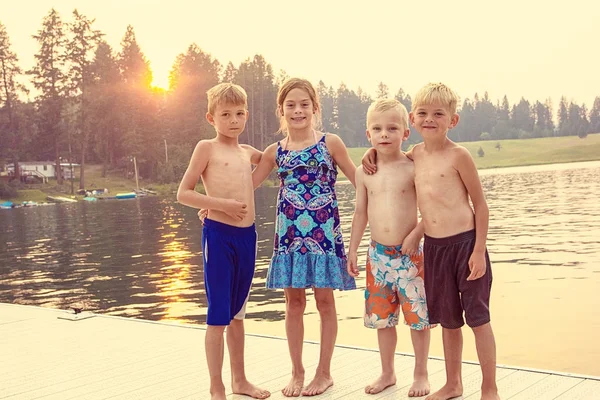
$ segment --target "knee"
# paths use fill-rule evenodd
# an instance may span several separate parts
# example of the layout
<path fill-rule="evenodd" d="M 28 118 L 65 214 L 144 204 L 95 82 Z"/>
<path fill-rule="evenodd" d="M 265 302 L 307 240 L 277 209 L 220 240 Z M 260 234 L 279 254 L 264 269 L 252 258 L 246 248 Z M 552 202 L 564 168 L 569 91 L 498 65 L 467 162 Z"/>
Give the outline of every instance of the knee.
<path fill-rule="evenodd" d="M 207 335 L 217 335 L 221 334 L 222 335 L 227 327 L 228 326 L 222 325 L 207 325 Z"/>
<path fill-rule="evenodd" d="M 295 314 L 304 314 L 305 309 L 306 305 L 306 301 L 305 297 L 290 297 L 286 298 L 286 306 L 288 313 Z"/>
<path fill-rule="evenodd" d="M 333 296 L 316 296 L 316 300 L 317 310 L 318 310 L 320 314 L 334 313 L 336 312 L 335 303 Z"/>

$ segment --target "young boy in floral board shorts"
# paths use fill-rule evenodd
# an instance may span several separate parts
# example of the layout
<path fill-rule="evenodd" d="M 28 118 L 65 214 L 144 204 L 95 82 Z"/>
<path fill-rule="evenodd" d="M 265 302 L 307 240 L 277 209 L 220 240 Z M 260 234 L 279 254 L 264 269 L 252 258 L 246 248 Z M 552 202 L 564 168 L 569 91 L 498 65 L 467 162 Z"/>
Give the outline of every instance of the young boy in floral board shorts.
<path fill-rule="evenodd" d="M 370 227 L 371 239 L 367 257 L 365 303 L 365 326 L 377 329 L 382 366 L 382 374 L 377 380 L 365 388 L 366 393 L 375 394 L 396 383 L 396 375 L 394 369 L 394 357 L 397 340 L 396 326 L 402 309 L 405 322 L 411 329 L 411 337 L 415 354 L 414 381 L 408 393 L 410 397 L 429 394 L 427 366 L 431 327 L 429 323 L 423 277 L 423 254 L 420 248 L 420 240 L 423 235 L 417 216 L 417 201 L 414 182 L 414 164 L 401 150 L 402 143 L 409 135 L 407 109 L 394 98 L 373 102 L 367 111 L 367 136 L 378 155 L 378 174 L 366 175 L 360 166 L 356 172 L 356 206 L 353 218 L 348 260 L 348 272 L 355 277 L 359 272 L 357 264 L 357 251 L 368 221 Z"/>
<path fill-rule="evenodd" d="M 458 97 L 450 88 L 440 83 L 431 83 L 422 88 L 414 98 L 410 118 L 411 124 L 424 139 L 424 143 L 418 144 L 407 155 L 415 162 L 415 181 L 419 208 L 424 226 L 425 286 L 428 294 L 427 301 L 431 323 L 441 323 L 443 330 L 443 342 L 447 381 L 442 388 L 427 398 L 427 400 L 446 400 L 461 396 L 463 392 L 461 369 L 463 340 L 461 328 L 464 324 L 463 312 L 467 323 L 473 330 L 483 378 L 481 389 L 481 400 L 499 400 L 496 382 L 496 345 L 490 322 L 489 304 L 492 280 L 492 272 L 486 245 L 489 220 L 489 211 L 473 159 L 468 150 L 447 138 L 448 131 L 457 125 L 460 116 L 456 113 Z M 373 163 L 366 162 L 365 169 L 374 172 Z M 368 159 L 373 156 L 372 152 L 363 159 Z"/>

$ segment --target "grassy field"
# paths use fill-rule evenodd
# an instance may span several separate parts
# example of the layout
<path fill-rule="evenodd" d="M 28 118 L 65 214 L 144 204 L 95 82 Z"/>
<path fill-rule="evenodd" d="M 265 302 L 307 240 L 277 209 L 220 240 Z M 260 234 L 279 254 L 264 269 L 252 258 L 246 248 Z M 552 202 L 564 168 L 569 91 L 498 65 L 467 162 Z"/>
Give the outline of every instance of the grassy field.
<path fill-rule="evenodd" d="M 600 160 L 600 134 L 592 134 L 582 139 L 576 136 L 514 140 L 466 142 L 461 144 L 469 150 L 474 159 L 478 169 L 518 166 L 585 161 Z M 354 162 L 359 165 L 367 148 L 350 148 L 349 153 Z M 479 157 L 477 153 L 480 146 L 485 153 L 483 157 Z M 495 147 L 498 142 L 502 148 L 498 151 Z"/>
<path fill-rule="evenodd" d="M 503 167 L 600 160 L 600 134 L 592 134 L 583 139 L 576 136 L 564 137 L 529 139 L 494 141 L 483 141 L 462 143 L 471 153 L 479 169 Z M 122 175 L 110 174 L 106 177 L 101 177 L 101 165 L 87 165 L 86 170 L 86 188 L 108 188 L 110 196 L 120 192 L 131 192 L 135 186 L 135 181 L 131 179 L 126 179 Z M 61 186 L 56 185 L 54 180 L 50 184 L 28 185 L 24 188 L 19 190 L 17 197 L 9 199 L 17 204 L 27 200 L 41 202 L 46 200 L 46 195 L 70 195 L 70 181 Z M 155 190 L 161 195 L 174 197 L 179 183 L 159 184 L 140 180 L 140 187 Z M 350 148 L 349 153 L 356 165 L 360 165 L 363 154 L 368 148 Z M 481 147 L 485 153 L 483 157 L 478 156 L 477 151 Z M 74 181 L 75 192 L 78 188 L 78 181 Z M 496 149 L 497 142 L 501 144 L 501 150 Z M 339 180 L 346 180 L 342 173 Z M 201 185 L 197 185 L 197 190 L 201 190 Z M 268 186 L 274 182 L 266 182 Z"/>

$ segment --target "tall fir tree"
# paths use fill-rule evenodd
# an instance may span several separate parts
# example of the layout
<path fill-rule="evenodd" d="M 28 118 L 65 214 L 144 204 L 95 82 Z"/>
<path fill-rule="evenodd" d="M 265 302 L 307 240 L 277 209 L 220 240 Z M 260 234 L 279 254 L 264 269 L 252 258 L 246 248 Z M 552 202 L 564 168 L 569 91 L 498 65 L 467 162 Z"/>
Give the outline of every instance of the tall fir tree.
<path fill-rule="evenodd" d="M 77 115 L 75 119 L 75 135 L 78 140 L 80 154 L 79 158 L 80 172 L 79 189 L 85 189 L 85 171 L 86 153 L 88 149 L 88 141 L 90 128 L 88 115 L 90 107 L 89 102 L 89 88 L 91 84 L 91 67 L 94 53 L 103 34 L 99 30 L 93 29 L 94 19 L 90 19 L 80 13 L 75 9 L 73 13 L 73 21 L 68 24 L 70 38 L 66 45 L 67 52 L 66 57 L 69 68 L 68 76 L 69 80 L 68 84 Z M 69 152 L 71 153 L 72 140 L 69 140 Z M 69 154 L 71 161 L 73 156 Z M 70 139 L 74 136 L 69 134 Z"/>
<path fill-rule="evenodd" d="M 62 184 L 63 180 L 61 165 L 61 142 L 62 136 L 61 122 L 65 96 L 68 89 L 65 63 L 66 59 L 65 51 L 66 39 L 62 19 L 56 10 L 51 9 L 42 22 L 42 28 L 33 37 L 38 43 L 39 49 L 35 56 L 35 65 L 29 72 L 32 76 L 32 82 L 37 91 L 36 102 L 38 106 L 40 126 L 40 139 L 39 146 L 43 149 L 51 149 L 55 160 L 56 176 L 58 184 Z M 51 153 L 42 152 L 41 157 L 48 157 Z"/>

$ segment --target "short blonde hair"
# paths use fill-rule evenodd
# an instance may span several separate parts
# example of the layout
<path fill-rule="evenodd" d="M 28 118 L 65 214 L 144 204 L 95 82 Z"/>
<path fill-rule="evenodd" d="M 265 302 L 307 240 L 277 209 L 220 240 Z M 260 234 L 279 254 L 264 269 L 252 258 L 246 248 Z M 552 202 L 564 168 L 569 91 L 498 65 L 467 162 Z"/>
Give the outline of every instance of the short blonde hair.
<path fill-rule="evenodd" d="M 422 105 L 426 105 L 439 104 L 448 109 L 451 114 L 456 114 L 458 101 L 458 97 L 454 91 L 442 83 L 429 83 L 418 91 L 413 100 L 412 107 L 413 110 Z"/>
<path fill-rule="evenodd" d="M 240 86 L 232 83 L 226 82 L 212 87 L 207 91 L 208 103 L 208 112 L 213 115 L 218 105 L 223 104 L 228 104 L 236 106 L 243 105 L 246 110 L 247 108 L 247 92 Z"/>
<path fill-rule="evenodd" d="M 367 119 L 366 117 L 367 129 L 368 127 L 370 118 L 373 112 L 384 112 L 389 110 L 393 110 L 397 111 L 400 115 L 403 125 L 404 129 L 408 128 L 408 112 L 405 106 L 399 101 L 395 99 L 379 99 L 373 102 L 372 102 L 367 111 Z"/>
<path fill-rule="evenodd" d="M 295 89 L 301 89 L 307 93 L 314 107 L 314 115 L 312 120 L 314 129 L 319 129 L 321 126 L 321 119 L 322 112 L 318 93 L 310 81 L 302 78 L 289 78 L 282 83 L 277 94 L 277 108 L 276 112 L 280 122 L 280 127 L 279 132 L 283 133 L 287 132 L 287 124 L 283 115 L 282 108 L 283 110 L 283 104 L 289 92 Z"/>

